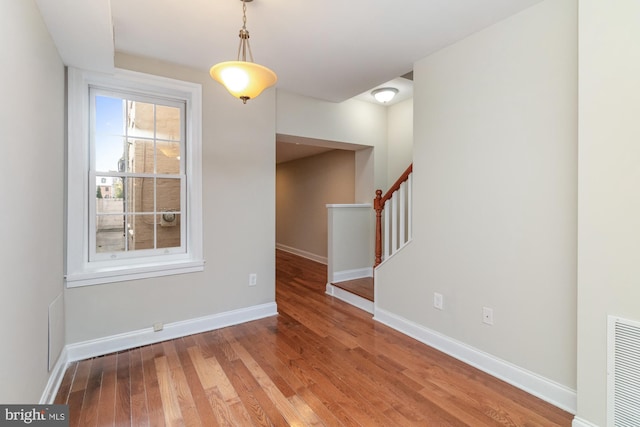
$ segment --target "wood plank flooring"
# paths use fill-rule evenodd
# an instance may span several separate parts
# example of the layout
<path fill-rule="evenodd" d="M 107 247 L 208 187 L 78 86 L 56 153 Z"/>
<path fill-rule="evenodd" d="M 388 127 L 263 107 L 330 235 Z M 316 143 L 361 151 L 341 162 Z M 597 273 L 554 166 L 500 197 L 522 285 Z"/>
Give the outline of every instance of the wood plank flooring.
<path fill-rule="evenodd" d="M 279 315 L 235 326 L 73 363 L 67 369 L 54 403 L 69 403 L 71 427 L 82 426 L 386 426 L 571 426 L 571 415 L 372 320 L 371 315 L 325 294 L 326 266 L 278 251 L 276 257 L 277 300 Z"/>

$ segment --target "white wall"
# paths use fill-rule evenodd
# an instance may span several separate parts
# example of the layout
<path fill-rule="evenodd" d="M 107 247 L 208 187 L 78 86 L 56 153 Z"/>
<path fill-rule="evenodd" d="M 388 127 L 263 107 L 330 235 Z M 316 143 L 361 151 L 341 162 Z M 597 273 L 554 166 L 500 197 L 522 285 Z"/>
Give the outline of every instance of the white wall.
<path fill-rule="evenodd" d="M 356 152 L 356 203 L 370 203 L 375 196 L 375 188 L 386 188 L 387 143 L 387 118 L 386 107 L 362 101 L 348 100 L 341 103 L 333 103 L 278 90 L 277 95 L 277 133 L 281 134 L 361 145 L 373 147 L 373 150 L 364 149 Z"/>
<path fill-rule="evenodd" d="M 396 181 L 413 161 L 413 99 L 409 99 L 388 107 L 387 112 L 388 127 L 387 146 L 387 184 L 386 188 L 382 188 L 384 192 Z"/>
<path fill-rule="evenodd" d="M 3 243 L 0 247 L 0 336 L 2 349 L 0 353 L 0 403 L 38 403 L 49 377 L 47 354 L 49 305 L 62 293 L 64 184 L 63 180 L 64 148 L 64 67 L 33 0 L 7 0 L 0 2 L 0 50 L 3 56 L 0 71 L 3 101 L 0 105 L 0 144 L 3 164 L 0 170 L 0 180 L 3 189 L 0 216 Z M 54 344 L 64 342 L 64 330 L 60 327 L 51 337 Z"/>
<path fill-rule="evenodd" d="M 74 343 L 151 327 L 154 322 L 172 323 L 275 301 L 275 89 L 267 90 L 259 97 L 244 104 L 230 95 L 206 73 L 156 61 L 119 54 L 115 58 L 117 67 L 199 83 L 203 84 L 203 138 L 202 145 L 204 242 L 205 272 L 69 289 L 65 290 L 67 309 L 67 343 Z M 249 273 L 257 273 L 257 287 L 248 287 Z"/>
<path fill-rule="evenodd" d="M 580 76 L 579 99 L 579 166 L 578 302 L 578 417 L 595 425 L 604 426 L 606 421 L 606 323 L 608 314 L 640 321 L 640 258 L 640 128 L 638 124 L 640 117 L 640 28 L 638 20 L 640 13 L 640 3 L 636 0 L 601 1 L 597 0 L 580 0 L 579 49 L 579 72 Z"/>
<path fill-rule="evenodd" d="M 376 307 L 500 359 L 569 390 L 576 388 L 576 276 L 577 178 L 577 6 L 574 0 L 547 0 L 417 62 L 414 69 L 414 241 L 377 271 Z M 494 326 L 482 324 L 482 306 L 494 308 Z M 434 291 L 444 295 L 444 310 L 435 310 L 432 305 Z"/>

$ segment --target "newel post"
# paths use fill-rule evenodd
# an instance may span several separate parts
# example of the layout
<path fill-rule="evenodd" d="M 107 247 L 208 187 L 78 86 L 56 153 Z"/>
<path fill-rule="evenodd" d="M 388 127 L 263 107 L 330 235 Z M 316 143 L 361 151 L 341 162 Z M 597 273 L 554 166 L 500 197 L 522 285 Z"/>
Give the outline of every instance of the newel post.
<path fill-rule="evenodd" d="M 378 189 L 376 192 L 376 196 L 373 203 L 374 209 L 376 213 L 375 236 L 375 261 L 374 268 L 380 264 L 382 260 L 382 224 L 381 220 L 382 212 L 384 205 L 382 201 L 382 190 Z"/>

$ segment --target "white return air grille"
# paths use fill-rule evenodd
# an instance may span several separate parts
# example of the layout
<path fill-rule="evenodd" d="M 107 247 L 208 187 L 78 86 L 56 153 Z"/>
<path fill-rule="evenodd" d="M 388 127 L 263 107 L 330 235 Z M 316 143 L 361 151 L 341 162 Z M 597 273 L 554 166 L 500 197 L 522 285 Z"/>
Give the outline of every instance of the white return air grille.
<path fill-rule="evenodd" d="M 608 321 L 608 409 L 608 426 L 623 427 L 636 427 L 640 425 L 640 322 L 628 320 L 613 316 L 609 316 Z"/>

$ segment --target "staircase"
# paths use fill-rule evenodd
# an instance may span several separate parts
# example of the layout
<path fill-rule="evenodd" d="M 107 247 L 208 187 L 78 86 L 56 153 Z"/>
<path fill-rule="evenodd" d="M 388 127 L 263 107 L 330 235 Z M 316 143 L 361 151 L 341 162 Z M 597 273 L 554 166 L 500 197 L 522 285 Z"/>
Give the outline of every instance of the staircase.
<path fill-rule="evenodd" d="M 373 278 L 374 268 L 397 252 L 410 241 L 412 232 L 411 218 L 412 198 L 412 164 L 405 171 L 383 196 L 382 190 L 377 190 L 373 205 L 375 216 L 371 213 L 372 204 L 328 205 L 328 240 L 327 293 L 371 313 L 374 309 L 374 282 Z M 375 258 L 373 268 L 370 261 Z"/>
<path fill-rule="evenodd" d="M 376 214 L 375 237 L 375 256 L 374 267 L 376 267 L 399 250 L 411 240 L 412 230 L 412 163 L 383 196 L 382 190 L 378 189 L 374 201 L 374 209 Z"/>

